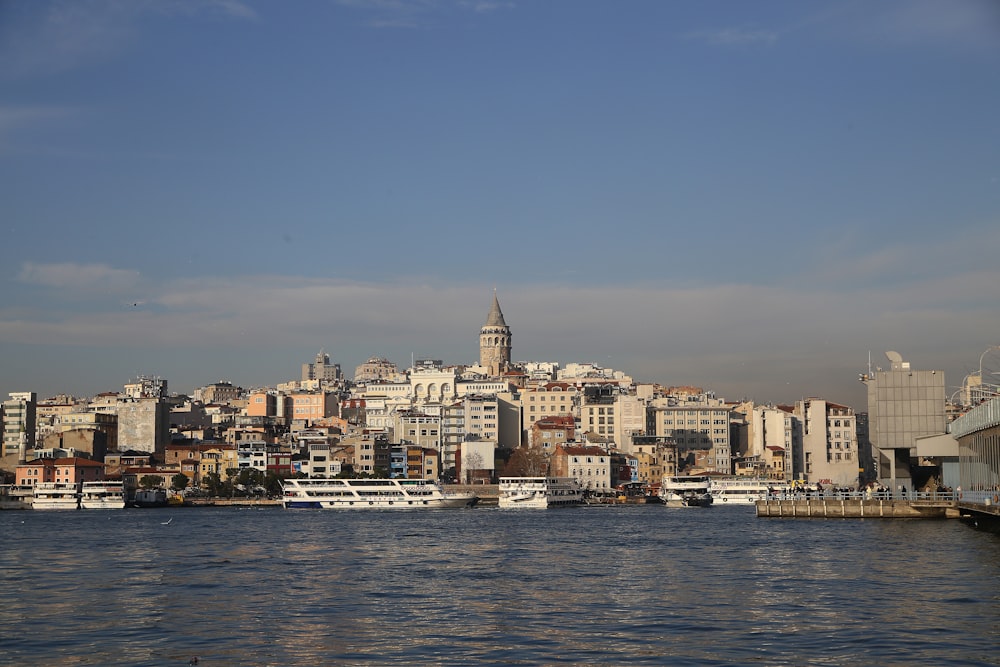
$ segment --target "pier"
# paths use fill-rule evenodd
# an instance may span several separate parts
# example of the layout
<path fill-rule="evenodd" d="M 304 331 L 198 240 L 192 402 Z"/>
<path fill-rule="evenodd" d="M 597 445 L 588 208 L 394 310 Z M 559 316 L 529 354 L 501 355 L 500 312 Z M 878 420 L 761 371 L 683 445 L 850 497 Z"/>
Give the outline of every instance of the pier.
<path fill-rule="evenodd" d="M 930 492 L 880 496 L 868 497 L 860 493 L 850 493 L 758 500 L 756 504 L 758 517 L 806 519 L 959 519 L 963 514 L 953 492 Z"/>

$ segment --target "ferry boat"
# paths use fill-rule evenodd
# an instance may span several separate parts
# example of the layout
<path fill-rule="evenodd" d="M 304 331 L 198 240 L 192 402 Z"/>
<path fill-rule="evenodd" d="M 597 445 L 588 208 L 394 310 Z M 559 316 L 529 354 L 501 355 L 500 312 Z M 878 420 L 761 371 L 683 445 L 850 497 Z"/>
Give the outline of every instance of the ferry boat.
<path fill-rule="evenodd" d="M 500 509 L 519 508 L 546 509 L 544 508 L 578 505 L 584 502 L 583 490 L 576 478 L 568 477 L 508 477 L 499 479 L 499 494 L 498 505 Z"/>
<path fill-rule="evenodd" d="M 676 507 L 684 506 L 691 507 L 707 507 L 713 504 L 713 497 L 709 491 L 709 476 L 674 476 L 664 478 L 660 491 L 660 497 L 666 505 Z"/>
<path fill-rule="evenodd" d="M 448 493 L 439 485 L 425 480 L 409 479 L 388 479 L 295 478 L 283 480 L 283 508 L 350 509 L 460 508 L 474 506 L 479 497 L 472 493 Z"/>
<path fill-rule="evenodd" d="M 80 498 L 80 505 L 82 509 L 124 509 L 126 505 L 124 486 L 122 482 L 114 481 L 85 481 L 82 486 Z"/>
<path fill-rule="evenodd" d="M 765 500 L 769 498 L 779 497 L 788 493 L 791 489 L 785 482 L 773 480 L 759 479 L 746 479 L 733 478 L 729 479 L 712 479 L 709 489 L 716 504 L 733 505 L 753 505 L 759 500 Z"/>
<path fill-rule="evenodd" d="M 55 482 L 41 482 L 33 486 L 32 509 L 39 510 L 74 510 L 79 508 L 79 494 L 77 485 L 73 483 Z"/>
<path fill-rule="evenodd" d="M 33 487 L 30 485 L 0 485 L 0 510 L 31 509 L 33 500 Z"/>

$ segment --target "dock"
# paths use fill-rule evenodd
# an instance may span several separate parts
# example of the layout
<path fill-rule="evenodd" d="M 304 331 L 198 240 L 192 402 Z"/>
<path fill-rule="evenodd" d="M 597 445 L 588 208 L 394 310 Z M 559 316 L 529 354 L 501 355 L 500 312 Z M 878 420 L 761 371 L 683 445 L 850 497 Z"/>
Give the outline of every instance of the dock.
<path fill-rule="evenodd" d="M 950 499 L 889 499 L 837 498 L 811 498 L 809 499 L 785 499 L 761 500 L 756 502 L 756 513 L 758 517 L 784 518 L 845 518 L 932 519 L 961 518 L 961 513 L 957 501 Z"/>

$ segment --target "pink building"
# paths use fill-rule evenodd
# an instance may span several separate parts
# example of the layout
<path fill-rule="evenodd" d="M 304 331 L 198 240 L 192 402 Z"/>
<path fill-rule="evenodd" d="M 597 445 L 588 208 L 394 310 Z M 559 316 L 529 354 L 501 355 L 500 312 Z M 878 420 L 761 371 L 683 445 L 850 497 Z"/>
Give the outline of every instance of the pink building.
<path fill-rule="evenodd" d="M 104 463 L 78 457 L 69 457 L 53 459 L 36 459 L 16 467 L 16 485 L 34 485 L 45 482 L 80 484 L 85 481 L 98 481 L 104 479 Z"/>

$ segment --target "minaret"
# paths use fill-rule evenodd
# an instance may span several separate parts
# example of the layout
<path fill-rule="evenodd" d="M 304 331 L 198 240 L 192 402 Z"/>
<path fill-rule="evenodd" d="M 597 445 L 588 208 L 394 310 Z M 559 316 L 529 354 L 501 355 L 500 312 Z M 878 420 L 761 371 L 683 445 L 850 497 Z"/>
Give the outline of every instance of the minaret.
<path fill-rule="evenodd" d="M 482 327 L 480 335 L 480 365 L 487 368 L 490 376 L 498 376 L 510 368 L 511 354 L 511 331 L 504 319 L 495 290 L 494 297 L 486 324 Z"/>

